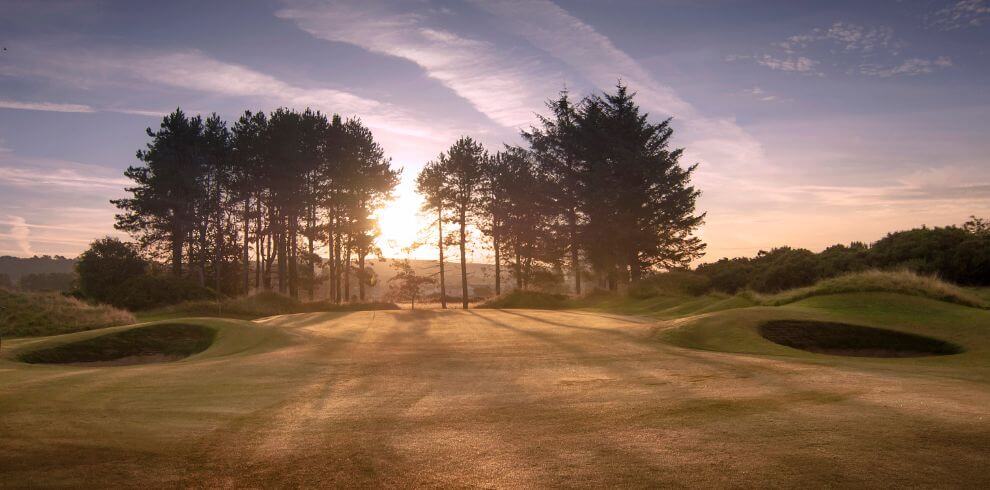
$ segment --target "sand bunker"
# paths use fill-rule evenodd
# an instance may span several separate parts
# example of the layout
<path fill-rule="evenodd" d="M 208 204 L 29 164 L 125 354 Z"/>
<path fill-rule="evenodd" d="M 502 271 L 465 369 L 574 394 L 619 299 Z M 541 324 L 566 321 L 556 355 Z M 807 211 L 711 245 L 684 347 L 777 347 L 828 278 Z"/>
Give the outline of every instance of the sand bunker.
<path fill-rule="evenodd" d="M 213 342 L 216 334 L 215 330 L 200 325 L 178 324 L 155 324 L 60 345 L 54 347 L 32 351 L 20 356 L 21 361 L 29 363 L 103 365 L 124 365 L 175 361 L 206 350 Z"/>
<path fill-rule="evenodd" d="M 951 343 L 929 337 L 877 328 L 838 323 L 789 320 L 779 320 L 765 323 L 759 327 L 760 334 L 765 338 L 775 343 L 798 349 L 824 354 L 863 357 L 915 357 L 958 354 L 964 350 L 960 347 Z"/>

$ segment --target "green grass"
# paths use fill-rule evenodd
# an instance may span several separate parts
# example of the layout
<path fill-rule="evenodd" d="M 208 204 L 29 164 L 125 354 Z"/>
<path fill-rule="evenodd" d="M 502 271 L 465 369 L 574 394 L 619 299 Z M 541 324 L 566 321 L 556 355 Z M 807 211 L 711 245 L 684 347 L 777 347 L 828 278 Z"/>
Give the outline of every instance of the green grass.
<path fill-rule="evenodd" d="M 411 310 L 286 315 L 257 321 L 199 318 L 170 321 L 214 329 L 217 338 L 206 350 L 174 362 L 113 366 L 22 363 L 21 355 L 156 325 L 131 325 L 43 338 L 12 339 L 0 353 L 0 468 L 3 484 L 12 487 L 428 487 L 900 487 L 988 487 L 990 479 L 983 464 L 990 437 L 984 414 L 990 401 L 988 311 L 919 297 L 885 293 L 852 293 L 807 298 L 781 307 L 753 306 L 719 309 L 734 297 L 695 298 L 695 304 L 678 306 L 661 301 L 634 305 L 656 315 L 641 319 L 574 310 Z M 873 359 L 823 355 L 790 348 L 764 340 L 754 328 L 770 319 L 802 319 L 868 325 L 946 339 L 968 348 L 963 354 L 921 358 Z"/>
<path fill-rule="evenodd" d="M 722 311 L 715 314 L 684 318 L 667 328 L 658 329 L 657 336 L 660 340 L 683 347 L 715 351 L 792 357 L 829 363 L 881 364 L 887 366 L 912 366 L 913 370 L 923 366 L 938 369 L 953 367 L 952 372 L 956 375 L 990 381 L 990 311 L 922 297 L 882 292 L 814 296 L 779 307 L 762 306 Z M 780 345 L 765 339 L 759 332 L 760 325 L 779 320 L 833 322 L 880 328 L 933 338 L 960 346 L 965 352 L 956 355 L 916 358 L 907 363 L 899 359 L 844 358 L 809 352 Z"/>
<path fill-rule="evenodd" d="M 764 295 L 752 292 L 747 292 L 757 303 L 773 306 L 785 305 L 813 296 L 859 292 L 888 292 L 923 297 L 981 308 L 989 308 L 990 304 L 986 298 L 969 290 L 959 287 L 931 276 L 923 276 L 910 271 L 889 271 L 872 270 L 853 273 L 823 280 L 810 287 L 794 289 L 771 295 Z"/>
<path fill-rule="evenodd" d="M 106 334 L 91 338 L 30 351 L 19 356 L 19 360 L 29 363 L 58 364 L 74 363 L 119 362 L 125 361 L 131 363 L 177 360 L 204 351 L 213 343 L 216 333 L 214 329 L 201 325 L 177 323 L 161 323 Z"/>
<path fill-rule="evenodd" d="M 131 313 L 106 305 L 92 305 L 79 300 L 56 293 L 42 293 L 16 292 L 0 289 L 0 338 L 56 335 L 118 325 L 133 323 L 136 319 Z"/>
<path fill-rule="evenodd" d="M 139 312 L 137 316 L 143 320 L 155 320 L 195 316 L 200 317 L 218 317 L 243 319 L 248 320 L 283 314 L 314 312 L 337 312 L 400 309 L 395 303 L 379 302 L 334 304 L 326 301 L 304 302 L 273 292 L 264 292 L 249 296 L 226 299 L 219 302 L 206 300 L 184 302 L 176 305 Z"/>

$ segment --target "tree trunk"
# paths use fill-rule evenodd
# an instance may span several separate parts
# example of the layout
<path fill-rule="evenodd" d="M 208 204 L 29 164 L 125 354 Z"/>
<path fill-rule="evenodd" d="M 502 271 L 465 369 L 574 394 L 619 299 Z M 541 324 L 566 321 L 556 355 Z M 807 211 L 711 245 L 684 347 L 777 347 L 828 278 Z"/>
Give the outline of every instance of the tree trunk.
<path fill-rule="evenodd" d="M 290 297 L 298 300 L 298 230 L 299 220 L 294 211 L 289 217 L 288 230 L 288 241 L 287 245 L 289 274 L 289 279 L 288 284 Z"/>
<path fill-rule="evenodd" d="M 314 301 L 314 295 L 316 272 L 314 260 L 314 240 L 315 210 L 313 206 L 310 206 L 308 217 L 308 228 L 307 232 L 308 246 L 308 251 L 309 255 L 307 261 L 309 266 L 310 274 L 308 284 L 308 297 L 309 301 Z"/>
<path fill-rule="evenodd" d="M 493 221 L 493 239 L 494 255 L 495 287 L 496 296 L 501 294 L 501 280 L 500 257 L 500 238 L 498 229 L 494 220 Z"/>
<path fill-rule="evenodd" d="M 459 245 L 461 268 L 462 309 L 468 309 L 468 295 L 466 249 L 466 211 L 463 207 L 460 212 L 460 221 L 459 225 L 460 229 L 460 236 Z"/>
<path fill-rule="evenodd" d="M 352 246 L 350 236 L 347 238 L 345 248 L 345 253 L 343 270 L 344 278 L 344 301 L 350 304 L 351 300 L 350 286 L 351 266 L 351 258 Z"/>
<path fill-rule="evenodd" d="M 172 241 L 171 245 L 172 251 L 172 262 L 171 266 L 173 275 L 177 277 L 182 276 L 182 265 L 183 247 L 185 240 L 184 233 L 180 224 L 178 223 L 173 223 L 172 230 Z"/>
<path fill-rule="evenodd" d="M 358 276 L 359 296 L 359 301 L 364 303 L 365 299 L 365 279 L 366 281 L 365 272 L 365 252 L 363 249 L 358 251 L 358 268 L 359 272 Z"/>
<path fill-rule="evenodd" d="M 522 258 L 519 254 L 519 245 L 515 245 L 516 257 L 516 261 L 515 265 L 516 273 L 516 288 L 521 292 L 523 288 L 522 283 Z"/>
<path fill-rule="evenodd" d="M 243 292 L 246 296 L 249 291 L 249 231 L 250 219 L 249 215 L 250 205 L 250 197 L 245 199 L 243 219 L 243 245 L 242 256 L 243 270 L 242 274 Z"/>
<path fill-rule="evenodd" d="M 575 292 L 576 295 L 581 295 L 581 277 L 580 254 L 578 241 L 577 218 L 575 211 L 572 208 L 569 215 L 569 220 L 571 244 L 571 258 L 572 268 L 574 276 Z"/>
<path fill-rule="evenodd" d="M 439 261 L 439 273 L 440 297 L 441 305 L 443 309 L 447 308 L 445 281 L 444 247 L 444 243 L 442 223 L 442 212 L 438 207 L 438 239 Z"/>

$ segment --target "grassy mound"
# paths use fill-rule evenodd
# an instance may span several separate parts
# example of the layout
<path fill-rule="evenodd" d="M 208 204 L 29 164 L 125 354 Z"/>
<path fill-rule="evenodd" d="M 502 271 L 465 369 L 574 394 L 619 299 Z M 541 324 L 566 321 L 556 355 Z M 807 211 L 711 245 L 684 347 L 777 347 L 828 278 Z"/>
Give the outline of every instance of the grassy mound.
<path fill-rule="evenodd" d="M 128 312 L 106 305 L 91 305 L 77 299 L 56 293 L 37 293 L 15 292 L 0 289 L 0 337 L 25 337 L 54 335 L 127 324 L 136 322 L 134 316 Z"/>
<path fill-rule="evenodd" d="M 751 292 L 745 293 L 761 304 L 771 306 L 778 306 L 791 303 L 814 296 L 860 292 L 888 292 L 929 298 L 979 308 L 986 308 L 990 307 L 984 299 L 974 293 L 931 276 L 924 276 L 908 271 L 886 271 L 872 270 L 848 274 L 823 280 L 810 287 L 794 289 L 771 295 L 763 295 Z"/>
<path fill-rule="evenodd" d="M 171 361 L 181 359 L 206 350 L 213 342 L 217 332 L 213 329 L 199 325 L 165 323 L 146 326 L 103 335 L 87 339 L 29 352 L 20 356 L 21 361 L 29 363 L 62 364 L 74 363 L 131 364 Z"/>
<path fill-rule="evenodd" d="M 207 300 L 189 301 L 162 308 L 150 310 L 141 313 L 142 318 L 203 317 L 225 317 L 249 319 L 285 314 L 311 312 L 325 312 L 400 309 L 393 303 L 378 302 L 335 304 L 326 301 L 312 302 L 301 302 L 284 295 L 273 292 L 263 292 L 251 296 L 227 299 L 220 302 Z"/>
<path fill-rule="evenodd" d="M 569 306 L 569 298 L 565 295 L 532 291 L 514 290 L 510 292 L 491 299 L 480 304 L 477 308 L 518 309 L 559 309 Z"/>
<path fill-rule="evenodd" d="M 918 357 L 936 355 L 948 355 L 962 353 L 962 348 L 948 342 L 924 336 L 878 328 L 831 322 L 788 320 L 773 320 L 759 326 L 759 334 L 772 342 L 789 347 L 817 353 L 859 357 Z"/>

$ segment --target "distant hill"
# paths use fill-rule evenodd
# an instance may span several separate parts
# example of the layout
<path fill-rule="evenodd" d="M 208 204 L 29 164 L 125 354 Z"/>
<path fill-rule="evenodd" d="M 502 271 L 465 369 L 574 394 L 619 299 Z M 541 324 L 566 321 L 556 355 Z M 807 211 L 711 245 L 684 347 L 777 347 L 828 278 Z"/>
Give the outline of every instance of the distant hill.
<path fill-rule="evenodd" d="M 11 282 L 16 284 L 21 277 L 30 274 L 53 273 L 74 273 L 76 260 L 60 256 L 46 256 L 36 256 L 29 258 L 25 258 L 9 256 L 0 256 L 0 275 L 5 275 L 9 277 Z"/>
<path fill-rule="evenodd" d="M 467 266 L 469 293 L 472 296 L 481 296 L 485 297 L 494 295 L 494 264 L 468 263 Z M 390 266 L 394 259 L 375 259 L 367 261 L 376 274 L 376 284 L 366 289 L 366 300 L 382 300 L 388 289 L 388 280 L 395 275 L 395 270 Z M 445 262 L 445 284 L 448 295 L 457 297 L 461 295 L 460 266 L 459 262 Z M 410 263 L 418 274 L 438 277 L 439 267 L 437 260 L 425 260 L 411 259 Z M 328 293 L 326 284 L 321 284 L 314 292 L 315 299 L 324 299 Z M 503 270 L 502 285 L 505 290 L 512 289 L 511 282 L 506 270 Z M 439 294 L 439 283 L 433 289 L 423 288 L 427 295 Z M 357 296 L 357 284 L 353 281 L 351 289 L 351 296 Z M 301 297 L 305 298 L 307 292 L 301 291 Z M 328 269 L 324 269 L 324 273 L 329 273 Z"/>

